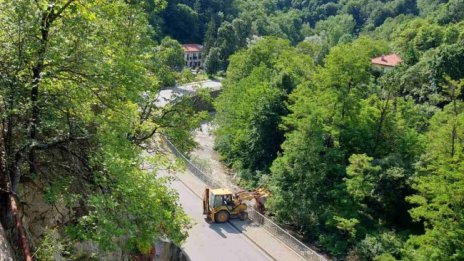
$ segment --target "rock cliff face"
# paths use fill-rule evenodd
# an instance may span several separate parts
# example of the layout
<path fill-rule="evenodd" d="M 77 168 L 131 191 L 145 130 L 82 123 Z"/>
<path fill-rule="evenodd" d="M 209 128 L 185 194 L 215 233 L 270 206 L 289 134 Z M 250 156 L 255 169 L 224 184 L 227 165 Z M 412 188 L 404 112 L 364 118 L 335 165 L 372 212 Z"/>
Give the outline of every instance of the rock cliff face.
<path fill-rule="evenodd" d="M 129 260 L 129 255 L 126 254 L 120 249 L 107 253 L 102 253 L 96 244 L 91 242 L 87 241 L 85 242 L 79 242 L 74 245 L 73 248 L 74 251 L 73 256 L 76 260 L 89 260 L 112 261 L 124 261 Z"/>
<path fill-rule="evenodd" d="M 3 227 L 0 224 L 0 260 L 5 261 L 14 261 L 13 254 L 13 253 L 10 246 L 5 234 Z"/>
<path fill-rule="evenodd" d="M 30 182 L 20 185 L 19 192 L 22 203 L 23 201 L 22 207 L 23 221 L 25 226 L 28 231 L 32 241 L 37 244 L 39 238 L 43 235 L 47 228 L 53 228 L 58 227 L 69 221 L 71 214 L 69 209 L 65 207 L 65 204 L 59 200 L 54 204 L 50 204 L 45 200 L 42 187 L 38 184 Z"/>
<path fill-rule="evenodd" d="M 64 202 L 57 201 L 54 205 L 49 204 L 44 197 L 43 190 L 38 184 L 30 183 L 26 183 L 20 185 L 19 193 L 21 198 L 22 204 L 23 223 L 32 241 L 35 245 L 39 243 L 41 238 L 48 228 L 53 228 L 60 227 L 68 221 L 72 214 L 70 209 L 66 208 Z M 121 250 L 121 249 L 107 253 L 103 253 L 96 244 L 88 241 L 74 244 L 73 249 L 73 256 L 78 260 L 129 261 L 131 256 Z M 169 241 L 159 241 L 156 245 L 157 253 L 154 260 L 159 261 L 191 261 L 181 248 Z M 0 224 L 0 261 L 14 261 L 14 256 L 2 226 Z M 65 260 L 58 252 L 53 259 L 57 260 Z M 60 238 L 59 233 L 55 237 Z"/>
<path fill-rule="evenodd" d="M 98 247 L 91 243 L 87 242 L 83 242 L 75 245 L 75 257 L 79 260 L 91 260 L 92 257 L 97 260 L 108 261 L 127 261 L 132 260 L 129 255 L 125 254 L 120 250 L 109 253 L 101 254 Z M 153 261 L 190 261 L 190 259 L 181 248 L 169 241 L 158 241 L 156 244 L 156 250 L 157 252 Z"/>
<path fill-rule="evenodd" d="M 190 259 L 182 249 L 171 242 L 169 241 L 160 241 L 156 244 L 157 254 L 154 260 L 157 261 L 190 261 Z"/>

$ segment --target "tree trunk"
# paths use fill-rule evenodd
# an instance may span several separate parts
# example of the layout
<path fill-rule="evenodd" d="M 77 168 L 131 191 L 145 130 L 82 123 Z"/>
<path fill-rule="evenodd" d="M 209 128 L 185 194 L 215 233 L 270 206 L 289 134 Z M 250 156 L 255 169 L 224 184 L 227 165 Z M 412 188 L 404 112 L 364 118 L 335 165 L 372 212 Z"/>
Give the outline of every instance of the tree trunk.
<path fill-rule="evenodd" d="M 391 95 L 389 91 L 387 98 L 384 105 L 381 109 L 381 112 L 379 120 L 376 131 L 375 137 L 375 141 L 372 153 L 376 153 L 377 149 L 381 139 L 382 130 L 388 111 L 389 103 L 391 99 Z"/>
<path fill-rule="evenodd" d="M 149 259 L 147 260 L 152 261 L 153 261 L 156 255 L 156 248 L 154 245 L 151 250 L 149 255 Z"/>
<path fill-rule="evenodd" d="M 24 257 L 26 261 L 32 261 L 32 258 L 31 251 L 24 227 L 22 223 L 21 216 L 18 209 L 17 204 L 16 198 L 14 194 L 10 193 L 10 205 L 13 217 L 14 217 L 15 221 L 16 228 L 19 235 L 19 240 L 20 244 Z"/>

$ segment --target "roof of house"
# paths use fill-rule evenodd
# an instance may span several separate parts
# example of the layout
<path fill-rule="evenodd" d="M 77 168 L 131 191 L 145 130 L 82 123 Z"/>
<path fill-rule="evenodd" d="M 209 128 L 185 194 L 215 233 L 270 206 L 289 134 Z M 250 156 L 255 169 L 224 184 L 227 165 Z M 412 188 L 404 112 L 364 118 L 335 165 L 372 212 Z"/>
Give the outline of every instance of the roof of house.
<path fill-rule="evenodd" d="M 185 53 L 186 52 L 201 52 L 203 50 L 203 46 L 199 44 L 183 44 L 182 47 Z"/>
<path fill-rule="evenodd" d="M 383 66 L 394 67 L 402 63 L 402 60 L 400 56 L 396 54 L 390 54 L 388 55 L 383 55 L 379 57 L 376 57 L 371 60 L 372 64 L 381 65 Z"/>

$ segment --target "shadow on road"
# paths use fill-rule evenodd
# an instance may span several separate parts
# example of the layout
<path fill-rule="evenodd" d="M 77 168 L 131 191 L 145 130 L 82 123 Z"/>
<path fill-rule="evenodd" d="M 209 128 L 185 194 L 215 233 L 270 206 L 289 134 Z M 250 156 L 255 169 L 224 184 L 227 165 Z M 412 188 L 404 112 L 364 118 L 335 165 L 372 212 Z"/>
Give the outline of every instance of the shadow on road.
<path fill-rule="evenodd" d="M 260 225 L 251 221 L 252 220 L 245 220 L 245 221 L 237 219 L 235 219 L 230 221 L 231 224 L 242 233 L 242 232 L 247 231 L 247 228 L 254 227 L 260 227 Z"/>
<path fill-rule="evenodd" d="M 254 227 L 258 227 L 261 225 L 251 222 L 253 221 L 249 220 L 244 221 L 239 219 L 235 219 L 231 220 L 227 223 L 212 223 L 206 220 L 205 218 L 205 222 L 209 223 L 209 227 L 221 236 L 221 237 L 226 238 L 228 233 L 239 234 L 244 233 L 242 232 L 247 231 L 247 228 Z"/>
<path fill-rule="evenodd" d="M 228 223 L 209 223 L 209 227 L 217 233 L 223 238 L 227 238 L 227 234 L 240 234 L 241 232 L 236 229 Z"/>

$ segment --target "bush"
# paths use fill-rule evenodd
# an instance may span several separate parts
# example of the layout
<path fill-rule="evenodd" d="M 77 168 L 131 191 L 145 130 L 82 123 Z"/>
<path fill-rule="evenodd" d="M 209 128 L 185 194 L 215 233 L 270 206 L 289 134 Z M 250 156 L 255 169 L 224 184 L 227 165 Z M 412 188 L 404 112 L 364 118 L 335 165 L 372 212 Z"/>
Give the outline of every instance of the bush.
<path fill-rule="evenodd" d="M 195 80 L 195 76 L 189 68 L 184 68 L 178 75 L 177 80 L 177 84 L 185 84 L 191 82 L 192 82 Z"/>
<path fill-rule="evenodd" d="M 59 235 L 56 229 L 49 229 L 47 228 L 40 243 L 39 244 L 34 254 L 34 259 L 41 261 L 50 261 L 55 260 L 63 254 L 65 254 L 65 248 L 66 244 L 65 244 L 60 240 Z"/>
<path fill-rule="evenodd" d="M 401 250 L 403 246 L 403 241 L 395 232 L 391 231 L 387 231 L 379 234 L 375 234 L 367 235 L 358 245 L 358 253 L 362 260 L 393 260 L 388 257 L 395 258 L 393 257 L 400 258 Z"/>

